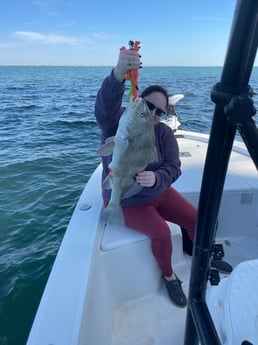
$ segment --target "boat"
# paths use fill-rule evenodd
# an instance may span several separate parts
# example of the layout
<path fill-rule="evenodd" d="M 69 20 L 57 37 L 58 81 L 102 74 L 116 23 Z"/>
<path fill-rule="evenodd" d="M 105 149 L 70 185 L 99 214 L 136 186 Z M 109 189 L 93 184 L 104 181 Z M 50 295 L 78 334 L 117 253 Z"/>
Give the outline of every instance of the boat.
<path fill-rule="evenodd" d="M 89 180 L 77 204 L 61 245 L 41 301 L 28 342 L 29 345 L 58 344 L 66 345 L 75 344 L 110 345 L 137 344 L 172 344 L 183 344 L 186 310 L 174 306 L 169 299 L 161 278 L 160 271 L 150 249 L 150 241 L 146 236 L 131 229 L 106 226 L 99 218 L 102 206 L 101 191 L 99 187 L 101 182 L 101 166 L 99 166 Z M 224 244 L 225 260 L 235 268 L 242 262 L 256 263 L 256 277 L 252 271 L 249 275 L 258 281 L 258 179 L 257 172 L 242 142 L 234 142 L 219 215 L 216 242 Z M 178 130 L 176 134 L 180 149 L 183 174 L 173 186 L 183 194 L 197 206 L 209 136 L 202 134 Z M 175 271 L 183 281 L 183 288 L 187 293 L 189 284 L 191 257 L 183 253 L 181 230 L 176 224 L 170 224 L 173 241 L 173 264 Z M 220 285 L 209 287 L 215 290 L 219 288 L 222 282 L 229 280 L 230 276 L 222 275 Z M 256 293 L 256 305 L 254 299 L 250 301 L 258 314 L 258 302 Z M 237 313 L 247 318 L 246 311 L 236 309 Z M 246 292 L 248 298 L 248 287 L 253 288 L 247 281 Z M 221 291 L 220 299 L 224 297 L 225 292 Z"/>
<path fill-rule="evenodd" d="M 150 251 L 150 239 L 133 229 L 106 224 L 99 218 L 103 205 L 101 194 L 101 164 L 97 167 L 85 187 L 75 208 L 59 250 L 42 297 L 28 340 L 27 345 L 145 345 L 156 344 L 190 345 L 200 344 L 213 345 L 258 344 L 258 176 L 257 172 L 258 162 L 258 132 L 252 117 L 255 113 L 248 83 L 256 52 L 258 37 L 257 27 L 258 3 L 254 0 L 238 0 L 227 55 L 220 82 L 212 88 L 211 97 L 215 104 L 213 124 L 210 135 L 176 129 L 175 133 L 179 146 L 183 175 L 172 185 L 198 208 L 198 218 L 192 258 L 183 252 L 181 227 L 169 222 L 173 244 L 173 268 L 183 282 L 183 288 L 188 296 L 188 308 L 179 308 L 173 305 L 169 299 L 157 264 Z M 231 274 L 224 274 L 211 267 L 212 258 L 220 256 L 234 268 Z M 235 137 L 237 129 L 243 139 Z"/>

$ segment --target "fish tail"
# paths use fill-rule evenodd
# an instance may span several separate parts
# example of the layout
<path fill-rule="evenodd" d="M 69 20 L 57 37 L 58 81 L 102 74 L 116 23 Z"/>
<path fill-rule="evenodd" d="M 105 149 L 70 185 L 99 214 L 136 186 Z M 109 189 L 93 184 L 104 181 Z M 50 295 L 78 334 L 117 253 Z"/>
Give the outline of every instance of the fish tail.
<path fill-rule="evenodd" d="M 121 207 L 122 206 L 118 205 L 109 204 L 106 208 L 102 210 L 101 217 L 101 219 L 105 222 L 110 225 L 118 225 L 123 226 L 125 225 L 123 212 Z"/>

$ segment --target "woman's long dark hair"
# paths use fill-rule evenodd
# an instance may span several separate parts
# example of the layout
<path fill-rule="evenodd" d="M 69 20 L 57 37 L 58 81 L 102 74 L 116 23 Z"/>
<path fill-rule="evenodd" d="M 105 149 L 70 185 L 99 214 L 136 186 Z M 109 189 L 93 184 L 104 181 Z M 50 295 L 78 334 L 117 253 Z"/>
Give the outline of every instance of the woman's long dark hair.
<path fill-rule="evenodd" d="M 167 91 L 162 87 L 158 85 L 152 85 L 148 87 L 141 93 L 141 97 L 143 98 L 149 95 L 154 92 L 158 92 L 163 94 L 165 96 L 167 103 L 167 107 L 169 103 L 169 97 Z"/>

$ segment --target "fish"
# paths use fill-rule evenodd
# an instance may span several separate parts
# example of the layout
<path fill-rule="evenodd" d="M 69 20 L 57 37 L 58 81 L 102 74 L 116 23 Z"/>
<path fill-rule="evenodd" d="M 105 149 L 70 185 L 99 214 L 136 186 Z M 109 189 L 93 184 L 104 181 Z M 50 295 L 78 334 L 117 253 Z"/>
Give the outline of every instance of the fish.
<path fill-rule="evenodd" d="M 158 160 L 158 154 L 157 152 L 154 125 L 152 121 L 150 111 L 144 99 L 139 97 L 129 102 L 128 106 L 120 118 L 116 135 L 107 139 L 103 145 L 98 148 L 97 153 L 104 157 L 112 154 L 112 159 L 109 165 L 109 173 L 102 184 L 102 189 L 111 189 L 111 197 L 107 207 L 102 210 L 101 218 L 108 224 L 124 225 L 124 218 L 121 206 L 121 199 L 130 197 L 140 192 L 143 187 L 135 181 L 135 177 L 137 173 L 144 171 L 148 164 Z"/>

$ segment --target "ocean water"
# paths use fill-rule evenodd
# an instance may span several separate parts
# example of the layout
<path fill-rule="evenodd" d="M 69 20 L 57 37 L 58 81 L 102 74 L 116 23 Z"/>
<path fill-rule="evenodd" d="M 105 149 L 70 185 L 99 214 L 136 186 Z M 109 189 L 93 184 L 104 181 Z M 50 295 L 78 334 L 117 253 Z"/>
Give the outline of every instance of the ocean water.
<path fill-rule="evenodd" d="M 43 67 L 38 66 L 18 67 L 0 66 L 0 286 L 0 345 L 25 345 L 45 285 L 73 210 L 85 184 L 100 160 L 95 151 L 99 144 L 99 130 L 94 118 L 94 103 L 98 89 L 104 77 L 110 73 L 112 67 Z M 177 104 L 176 108 L 183 129 L 209 133 L 212 119 L 214 106 L 210 99 L 211 87 L 220 80 L 221 68 L 217 67 L 145 67 L 140 71 L 139 86 L 141 90 L 152 83 L 159 84 L 167 88 L 170 94 L 183 93 L 186 97 Z M 250 84 L 254 90 L 254 98 L 257 105 L 258 81 L 258 69 L 254 68 Z"/>

